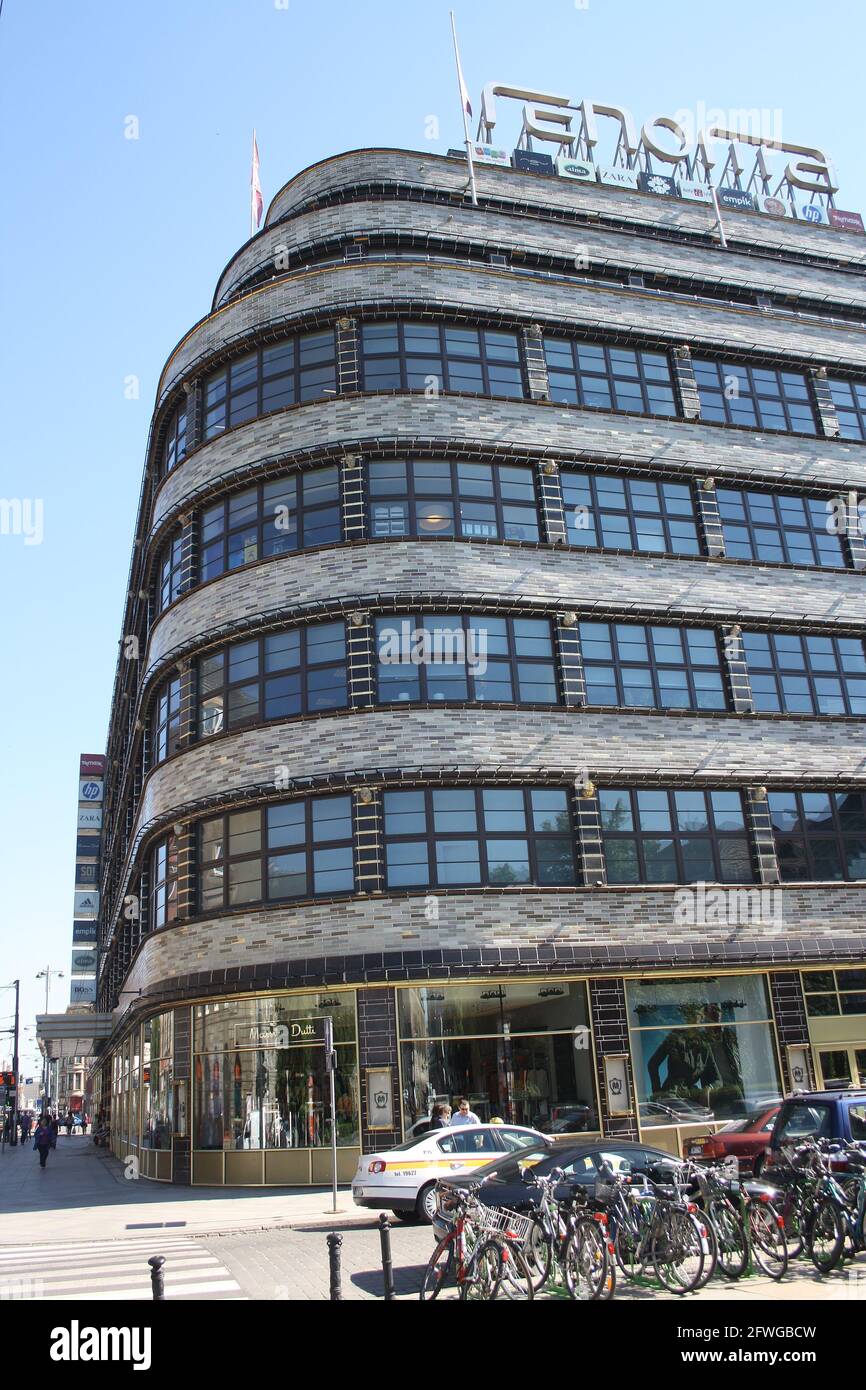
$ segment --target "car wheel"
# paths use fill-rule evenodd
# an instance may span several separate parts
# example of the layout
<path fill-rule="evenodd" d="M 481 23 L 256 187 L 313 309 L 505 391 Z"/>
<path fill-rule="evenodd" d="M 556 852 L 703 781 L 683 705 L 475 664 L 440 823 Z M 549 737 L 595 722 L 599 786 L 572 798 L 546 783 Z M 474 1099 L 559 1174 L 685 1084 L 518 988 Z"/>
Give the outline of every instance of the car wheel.
<path fill-rule="evenodd" d="M 398 1210 L 394 1209 L 391 1214 L 401 1221 L 408 1224 L 417 1224 L 419 1220 L 419 1213 L 414 1209 L 408 1209 Z"/>
<path fill-rule="evenodd" d="M 418 1219 L 432 1224 L 437 1211 L 436 1196 L 436 1183 L 430 1183 L 421 1189 L 417 1199 L 416 1210 Z"/>

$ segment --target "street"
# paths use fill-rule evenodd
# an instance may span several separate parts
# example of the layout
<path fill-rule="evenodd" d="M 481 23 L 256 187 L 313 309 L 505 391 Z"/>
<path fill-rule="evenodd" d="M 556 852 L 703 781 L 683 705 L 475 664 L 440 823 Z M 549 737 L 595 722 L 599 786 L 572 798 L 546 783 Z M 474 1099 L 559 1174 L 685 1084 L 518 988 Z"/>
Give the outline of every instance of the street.
<path fill-rule="evenodd" d="M 332 1230 L 341 1233 L 342 1291 L 344 1300 L 382 1300 L 383 1280 L 377 1215 L 355 1209 L 347 1189 L 338 1192 L 338 1215 L 329 1214 L 330 1192 L 323 1190 L 190 1189 L 125 1178 L 123 1165 L 94 1146 L 90 1138 L 61 1136 L 43 1171 L 30 1145 L 7 1148 L 0 1162 L 0 1299 L 149 1300 L 152 1296 L 148 1258 L 163 1255 L 166 1299 L 327 1301 L 330 1287 L 327 1236 Z M 795 1262 L 781 1284 L 754 1275 L 732 1284 L 717 1278 L 704 1290 L 683 1300 L 684 1304 L 721 1300 L 737 1306 L 754 1301 L 866 1301 L 866 1260 L 821 1279 L 809 1263 Z M 415 1299 L 434 1242 L 430 1228 L 395 1222 L 391 1229 L 396 1299 Z M 646 1283 L 634 1288 L 620 1281 L 615 1301 L 643 1303 L 677 1298 Z"/>

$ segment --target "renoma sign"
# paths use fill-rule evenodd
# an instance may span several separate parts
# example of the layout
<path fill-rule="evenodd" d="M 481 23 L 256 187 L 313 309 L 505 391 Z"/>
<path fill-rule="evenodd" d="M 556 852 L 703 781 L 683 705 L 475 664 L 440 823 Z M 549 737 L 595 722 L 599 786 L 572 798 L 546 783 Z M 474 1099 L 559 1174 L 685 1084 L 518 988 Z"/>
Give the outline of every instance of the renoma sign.
<path fill-rule="evenodd" d="M 778 121 L 772 133 L 734 127 L 733 122 L 709 123 L 693 134 L 686 131 L 686 119 L 656 114 L 639 129 L 627 108 L 587 99 L 575 104 L 569 97 L 502 83 L 489 83 L 483 90 L 478 139 L 493 146 L 500 98 L 523 101 L 523 126 L 517 148 L 532 151 L 537 140 L 556 147 L 553 153 L 577 167 L 571 177 L 588 177 L 578 167 L 609 172 L 614 169 L 648 175 L 659 174 L 710 187 L 731 186 L 762 198 L 776 197 L 782 189 L 792 201 L 805 195 L 831 204 L 839 185 L 831 161 L 819 148 L 786 142 L 778 137 Z M 771 161 L 780 155 L 787 156 L 783 171 L 771 169 Z"/>

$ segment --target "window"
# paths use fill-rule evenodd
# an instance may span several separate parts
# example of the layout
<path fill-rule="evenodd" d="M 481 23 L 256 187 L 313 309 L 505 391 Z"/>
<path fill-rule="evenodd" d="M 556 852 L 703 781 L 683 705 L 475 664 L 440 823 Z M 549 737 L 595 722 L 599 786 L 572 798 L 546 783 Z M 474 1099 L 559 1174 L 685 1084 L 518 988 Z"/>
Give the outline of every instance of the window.
<path fill-rule="evenodd" d="M 712 709 L 724 710 L 727 706 L 715 633 L 710 629 L 687 629 L 614 623 L 581 622 L 579 628 L 589 704 L 661 709 L 678 708 L 699 710 Z"/>
<path fill-rule="evenodd" d="M 547 362 L 552 400 L 585 407 L 670 417 L 678 415 L 668 358 L 665 354 L 633 349 L 610 347 L 575 340 L 545 337 L 544 349 Z"/>
<path fill-rule="evenodd" d="M 378 662 L 378 698 L 381 703 L 451 701 L 557 704 L 558 696 L 551 626 L 549 620 L 444 615 L 410 617 L 390 616 L 376 620 L 376 646 Z"/>
<path fill-rule="evenodd" d="M 208 378 L 204 388 L 204 438 L 209 440 L 225 430 L 257 417 L 295 404 L 336 394 L 336 349 L 333 329 L 279 341 L 238 359 Z"/>
<path fill-rule="evenodd" d="M 369 463 L 370 533 L 373 539 L 394 536 L 407 536 L 530 541 L 539 541 L 539 526 L 532 468 L 422 460 Z"/>
<path fill-rule="evenodd" d="M 726 423 L 767 430 L 815 435 L 817 431 L 814 412 L 806 376 L 801 373 L 696 359 L 693 363 L 700 399 L 702 420 Z"/>
<path fill-rule="evenodd" d="M 691 491 L 688 485 L 562 469 L 561 476 L 569 543 L 577 546 L 698 556 L 701 551 Z"/>
<path fill-rule="evenodd" d="M 163 473 L 169 473 L 186 456 L 187 407 L 185 401 L 174 413 L 170 419 L 167 427 L 163 449 Z"/>
<path fill-rule="evenodd" d="M 206 509 L 201 516 L 201 547 L 200 583 L 258 560 L 341 541 L 342 536 L 338 469 L 334 465 L 254 487 Z"/>
<path fill-rule="evenodd" d="M 514 333 L 427 323 L 388 323 L 363 324 L 360 345 L 364 391 L 404 390 L 443 391 L 523 398 L 524 392 L 518 336 Z"/>
<path fill-rule="evenodd" d="M 178 864 L 177 840 L 174 835 L 170 835 L 156 845 L 151 858 L 151 926 L 153 930 L 166 926 L 177 918 Z"/>
<path fill-rule="evenodd" d="M 606 789 L 598 791 L 608 883 L 682 883 L 701 882 L 742 883 L 754 881 L 754 877 L 740 791 Z"/>
<path fill-rule="evenodd" d="M 207 737 L 246 725 L 345 707 L 348 703 L 345 624 L 341 621 L 297 628 L 238 643 L 222 651 L 198 659 L 198 736 Z"/>
<path fill-rule="evenodd" d="M 866 383 L 853 382 L 830 378 L 828 385 L 840 424 L 841 437 L 861 441 L 866 439 Z"/>
<path fill-rule="evenodd" d="M 181 715 L 181 676 L 175 676 L 165 683 L 158 692 L 155 705 L 155 726 L 153 734 L 154 763 L 160 763 L 179 749 L 182 728 Z"/>
<path fill-rule="evenodd" d="M 158 610 L 162 612 L 183 593 L 188 586 L 185 580 L 185 555 L 187 551 L 182 533 L 178 532 L 165 546 L 157 569 L 157 596 Z"/>
<path fill-rule="evenodd" d="M 745 632 L 743 641 L 756 711 L 830 715 L 837 714 L 866 715 L 866 658 L 862 639 Z"/>
<path fill-rule="evenodd" d="M 718 488 L 717 495 L 727 557 L 844 569 L 847 563 L 839 536 L 828 529 L 831 518 L 828 501 L 821 499 L 724 488 Z"/>
<path fill-rule="evenodd" d="M 565 789 L 469 788 L 386 792 L 384 796 L 386 871 L 388 887 L 451 886 L 573 885 L 577 882 L 572 831 L 567 796 Z"/>
<path fill-rule="evenodd" d="M 866 968 L 827 970 L 802 973 L 802 979 L 807 1013 L 811 1016 L 822 1017 L 866 1014 Z"/>
<path fill-rule="evenodd" d="M 199 827 L 199 906 L 205 912 L 249 903 L 349 893 L 354 890 L 351 796 L 330 796 L 271 805 L 263 809 L 236 812 L 202 822 Z"/>
<path fill-rule="evenodd" d="M 830 881 L 866 879 L 866 810 L 861 793 L 846 793 L 781 791 L 769 793 L 768 801 L 782 881 Z"/>

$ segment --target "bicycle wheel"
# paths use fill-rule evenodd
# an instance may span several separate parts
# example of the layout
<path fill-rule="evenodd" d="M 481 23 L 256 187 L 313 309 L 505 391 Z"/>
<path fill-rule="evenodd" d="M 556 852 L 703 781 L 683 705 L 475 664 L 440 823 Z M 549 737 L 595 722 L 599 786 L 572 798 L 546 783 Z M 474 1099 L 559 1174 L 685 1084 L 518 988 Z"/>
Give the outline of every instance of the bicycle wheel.
<path fill-rule="evenodd" d="M 615 1267 L 610 1257 L 605 1233 L 600 1224 L 590 1218 L 583 1218 L 577 1222 L 564 1248 L 562 1259 L 566 1287 L 571 1298 L 577 1301 L 607 1301 L 612 1297 L 615 1287 Z"/>
<path fill-rule="evenodd" d="M 727 1199 L 711 1199 L 708 1205 L 708 1215 L 713 1225 L 718 1245 L 718 1266 L 726 1278 L 736 1280 L 744 1274 L 748 1266 L 749 1255 L 748 1242 L 741 1218 L 739 1213 Z"/>
<path fill-rule="evenodd" d="M 781 1280 L 788 1268 L 788 1249 L 782 1218 L 770 1203 L 753 1202 L 749 1209 L 749 1234 L 752 1253 L 755 1264 L 774 1280 Z"/>
<path fill-rule="evenodd" d="M 664 1287 L 675 1293 L 684 1293 L 694 1290 L 701 1278 L 705 1261 L 701 1229 L 697 1220 L 687 1212 L 675 1208 L 670 1210 L 661 1217 L 661 1224 L 654 1233 L 651 1246 L 651 1256 L 656 1275 Z"/>
<path fill-rule="evenodd" d="M 471 1258 L 464 1278 L 460 1285 L 460 1301 L 492 1301 L 496 1296 L 502 1273 L 502 1248 L 494 1239 L 486 1239 L 479 1243 Z"/>
<path fill-rule="evenodd" d="M 639 1253 L 645 1244 L 627 1227 L 622 1223 L 617 1224 L 614 1242 L 616 1263 L 625 1278 L 634 1281 L 644 1273 L 646 1262 L 644 1256 Z"/>
<path fill-rule="evenodd" d="M 531 1231 L 524 1244 L 522 1254 L 530 1273 L 534 1291 L 539 1291 L 550 1277 L 553 1255 L 551 1238 L 541 1218 L 534 1218 Z"/>
<path fill-rule="evenodd" d="M 522 1252 L 514 1244 L 508 1243 L 502 1246 L 501 1276 L 492 1297 L 512 1301 L 532 1301 L 534 1297 L 534 1281 L 530 1267 Z"/>
<path fill-rule="evenodd" d="M 711 1221 L 705 1212 L 699 1211 L 697 1216 L 703 1235 L 704 1268 L 696 1290 L 705 1287 L 711 1280 L 717 1269 L 719 1253 L 719 1246 L 715 1231 Z"/>
<path fill-rule="evenodd" d="M 804 1253 L 805 1245 L 803 1232 L 807 1224 L 803 1214 L 803 1203 L 795 1194 L 788 1194 L 783 1207 L 784 1227 L 788 1250 L 789 1260 L 797 1259 Z"/>
<path fill-rule="evenodd" d="M 455 1274 L 456 1263 L 455 1256 L 455 1238 L 449 1233 L 440 1242 L 427 1264 L 419 1294 L 420 1301 L 431 1301 L 438 1297 L 443 1288 L 454 1286 L 456 1281 Z"/>
<path fill-rule="evenodd" d="M 808 1252 L 815 1267 L 822 1273 L 828 1273 L 834 1269 L 841 1259 L 844 1248 L 846 1228 L 841 1215 L 834 1202 L 824 1199 L 818 1205 L 808 1228 L 807 1239 Z"/>

